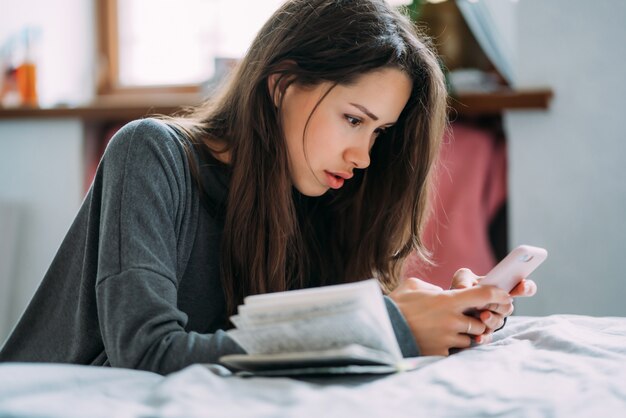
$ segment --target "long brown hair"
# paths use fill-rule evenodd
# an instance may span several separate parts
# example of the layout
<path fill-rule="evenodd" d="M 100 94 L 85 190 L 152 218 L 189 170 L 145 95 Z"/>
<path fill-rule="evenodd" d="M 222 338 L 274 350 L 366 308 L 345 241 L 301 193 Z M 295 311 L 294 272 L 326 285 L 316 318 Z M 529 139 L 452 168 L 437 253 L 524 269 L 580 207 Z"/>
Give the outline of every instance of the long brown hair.
<path fill-rule="evenodd" d="M 444 78 L 436 57 L 427 41 L 407 18 L 381 0 L 292 0 L 286 2 L 265 24 L 228 82 L 213 98 L 184 117 L 169 119 L 169 123 L 185 133 L 197 151 L 216 155 L 227 151 L 231 175 L 221 247 L 221 277 L 227 305 L 227 314 L 232 314 L 247 295 L 318 285 L 356 281 L 376 276 L 385 291 L 391 290 L 399 278 L 402 262 L 414 250 L 426 261 L 429 257 L 420 237 L 426 214 L 431 171 L 446 122 L 446 92 Z M 383 68 L 398 68 L 413 80 L 411 95 L 396 124 L 379 137 L 371 151 L 371 165 L 365 170 L 360 170 L 340 191 L 330 191 L 320 198 L 307 198 L 294 191 L 289 172 L 286 144 L 280 121 L 280 105 L 276 107 L 268 87 L 268 76 L 279 74 L 276 88 L 284 90 L 292 83 L 310 87 L 325 81 L 348 86 L 361 75 Z M 199 181 L 198 167 L 193 164 L 194 177 Z"/>

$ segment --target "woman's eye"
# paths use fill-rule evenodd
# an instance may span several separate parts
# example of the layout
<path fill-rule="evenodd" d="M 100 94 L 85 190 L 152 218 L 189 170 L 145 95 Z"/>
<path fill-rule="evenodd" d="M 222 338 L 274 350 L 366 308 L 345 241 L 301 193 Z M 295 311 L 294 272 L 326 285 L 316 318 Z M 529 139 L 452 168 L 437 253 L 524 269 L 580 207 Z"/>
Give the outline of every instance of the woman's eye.
<path fill-rule="evenodd" d="M 355 127 L 360 125 L 361 124 L 361 120 L 360 119 L 349 115 L 345 115 L 345 117 L 349 124 Z"/>
<path fill-rule="evenodd" d="M 379 136 L 383 134 L 386 130 L 386 128 L 378 128 L 374 130 L 374 134 L 377 136 Z"/>

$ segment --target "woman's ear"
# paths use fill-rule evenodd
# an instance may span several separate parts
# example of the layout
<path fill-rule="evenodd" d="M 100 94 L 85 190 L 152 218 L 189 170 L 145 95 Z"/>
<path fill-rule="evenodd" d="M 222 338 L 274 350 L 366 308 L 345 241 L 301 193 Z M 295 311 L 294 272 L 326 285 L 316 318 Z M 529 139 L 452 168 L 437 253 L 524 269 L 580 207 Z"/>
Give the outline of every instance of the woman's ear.
<path fill-rule="evenodd" d="M 284 84 L 281 80 L 283 75 L 280 73 L 273 73 L 269 75 L 267 80 L 268 84 L 268 90 L 270 97 L 271 97 L 275 107 L 278 108 L 281 100 L 282 95 L 284 92 L 283 88 Z"/>
<path fill-rule="evenodd" d="M 282 100 L 282 96 L 284 95 L 286 90 L 294 79 L 295 77 L 292 72 L 293 68 L 297 66 L 296 62 L 292 60 L 285 60 L 276 67 L 276 72 L 270 74 L 267 79 L 269 96 L 270 95 L 276 108 L 278 108 Z"/>

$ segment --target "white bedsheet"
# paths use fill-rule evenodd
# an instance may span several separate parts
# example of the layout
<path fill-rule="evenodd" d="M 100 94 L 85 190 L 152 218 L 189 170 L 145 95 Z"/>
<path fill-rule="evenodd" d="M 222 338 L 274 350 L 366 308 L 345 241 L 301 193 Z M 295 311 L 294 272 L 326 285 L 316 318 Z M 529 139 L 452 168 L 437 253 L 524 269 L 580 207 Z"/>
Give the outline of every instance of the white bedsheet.
<path fill-rule="evenodd" d="M 0 417 L 7 417 L 261 417 L 396 417 L 411 416 L 434 417 L 512 416 L 517 417 L 626 417 L 626 318 L 598 318 L 564 315 L 541 318 L 512 317 L 493 343 L 461 352 L 449 357 L 427 357 L 419 359 L 420 366 L 417 370 L 383 377 L 338 378 L 303 381 L 284 378 L 256 378 L 220 377 L 200 364 L 165 377 L 148 372 L 70 365 L 0 364 Z"/>

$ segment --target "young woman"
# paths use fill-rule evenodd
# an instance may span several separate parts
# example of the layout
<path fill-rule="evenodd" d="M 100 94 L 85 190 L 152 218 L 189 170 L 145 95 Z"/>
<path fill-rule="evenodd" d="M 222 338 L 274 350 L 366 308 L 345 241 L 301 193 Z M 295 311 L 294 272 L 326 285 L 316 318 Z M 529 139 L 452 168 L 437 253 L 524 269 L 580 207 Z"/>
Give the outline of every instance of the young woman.
<path fill-rule="evenodd" d="M 456 274 L 454 290 L 444 291 L 417 279 L 399 280 L 403 261 L 412 250 L 427 258 L 419 235 L 427 212 L 429 180 L 446 120 L 445 81 L 434 54 L 407 19 L 380 0 L 291 0 L 278 10 L 261 30 L 229 82 L 212 99 L 183 118 L 146 119 L 128 124 L 115 136 L 105 152 L 92 187 L 33 300 L 0 354 L 0 361 L 39 361 L 118 366 L 169 373 L 194 363 L 216 362 L 221 355 L 243 351 L 223 330 L 229 328 L 228 318 L 247 295 L 377 278 L 386 294 L 386 305 L 404 356 L 447 354 L 449 349 L 468 347 L 473 339 L 485 341 L 512 311 L 511 296 L 495 288 L 476 286 L 476 277 L 464 270 Z M 534 284 L 525 281 L 511 295 L 527 295 L 534 292 Z M 482 309 L 480 319 L 462 314 L 470 308 Z"/>

